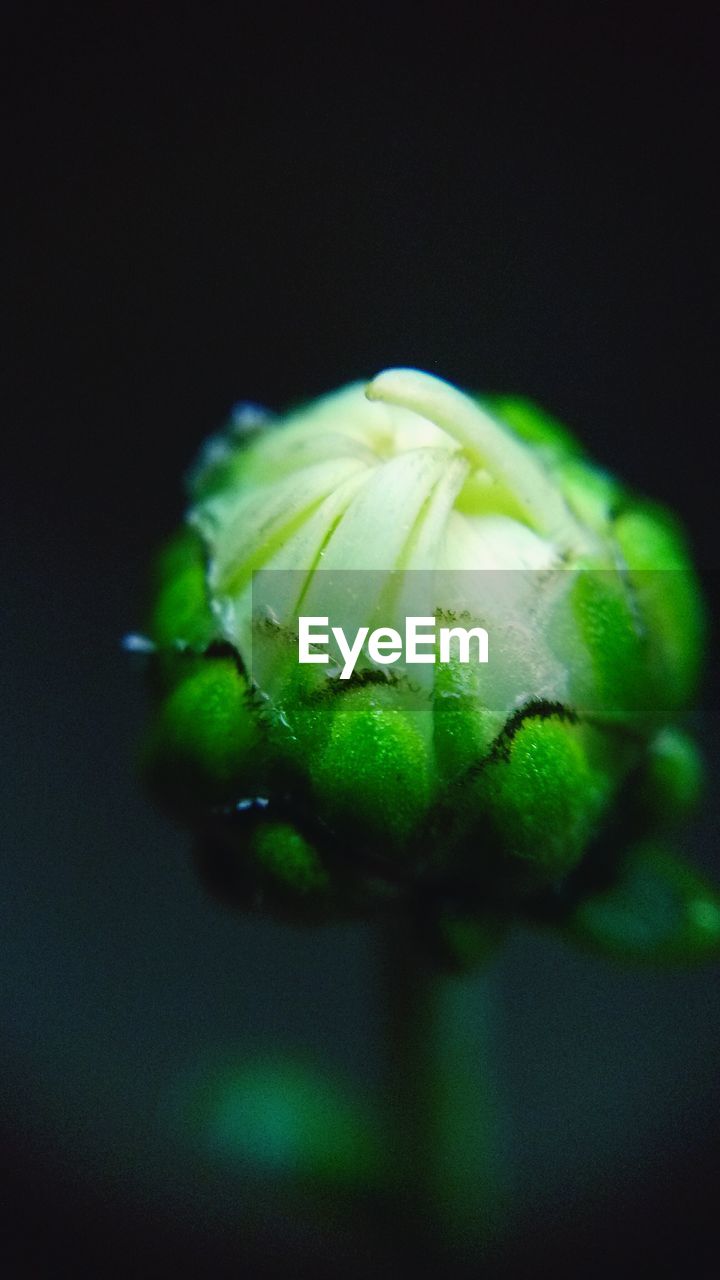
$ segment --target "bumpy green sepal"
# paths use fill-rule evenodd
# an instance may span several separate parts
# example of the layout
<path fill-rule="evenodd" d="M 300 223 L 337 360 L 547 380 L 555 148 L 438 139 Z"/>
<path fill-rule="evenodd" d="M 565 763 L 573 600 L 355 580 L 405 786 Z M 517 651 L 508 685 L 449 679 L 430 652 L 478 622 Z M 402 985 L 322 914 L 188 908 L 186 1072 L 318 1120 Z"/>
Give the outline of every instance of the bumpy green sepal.
<path fill-rule="evenodd" d="M 310 766 L 313 788 L 321 812 L 325 813 L 331 825 L 345 833 L 345 838 L 373 841 L 379 848 L 410 857 L 416 855 L 413 840 L 427 811 L 431 792 L 430 762 L 426 745 L 414 717 L 392 705 L 392 689 L 367 686 L 337 696 L 330 712 L 330 730 L 322 750 Z"/>
<path fill-rule="evenodd" d="M 480 818 L 477 829 L 478 844 L 489 836 L 507 858 L 523 863 L 544 878 L 553 879 L 568 872 L 576 864 L 595 829 L 608 796 L 609 778 L 591 762 L 586 729 L 561 714 L 543 714 L 524 719 L 505 746 L 501 744 L 495 756 L 478 773 L 471 787 L 471 805 Z"/>
<path fill-rule="evenodd" d="M 629 507 L 614 523 L 613 532 L 627 567 L 629 581 L 645 628 L 647 677 L 667 717 L 675 716 L 696 693 L 705 642 L 706 621 L 702 595 L 683 532 L 672 514 L 656 504 L 646 503 Z"/>
<path fill-rule="evenodd" d="M 191 528 L 184 528 L 161 550 L 154 563 L 151 581 L 153 601 L 148 622 L 148 635 L 155 649 L 153 673 L 161 687 L 167 688 L 186 677 L 194 660 L 205 652 L 218 638 L 218 630 L 209 602 L 206 578 L 205 554 L 201 540 Z"/>
<path fill-rule="evenodd" d="M 145 747 L 144 767 L 152 786 L 162 798 L 185 814 L 203 813 L 207 806 L 226 803 L 237 798 L 239 787 L 244 794 L 252 794 L 262 787 L 264 776 L 264 746 L 249 701 L 248 685 L 231 657 L 204 658 L 191 669 L 161 703 Z"/>
<path fill-rule="evenodd" d="M 578 702 L 588 714 L 608 725 L 646 730 L 658 718 L 657 696 L 647 670 L 647 632 L 627 586 L 620 576 L 591 564 L 582 564 L 571 591 L 572 610 L 589 663 L 589 680 L 576 675 L 574 687 Z"/>

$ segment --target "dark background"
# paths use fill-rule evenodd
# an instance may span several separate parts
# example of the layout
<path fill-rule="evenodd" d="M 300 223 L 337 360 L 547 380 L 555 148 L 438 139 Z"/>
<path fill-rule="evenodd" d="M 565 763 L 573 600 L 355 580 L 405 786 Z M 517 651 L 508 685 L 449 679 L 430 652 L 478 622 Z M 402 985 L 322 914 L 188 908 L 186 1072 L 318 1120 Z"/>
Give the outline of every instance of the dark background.
<path fill-rule="evenodd" d="M 576 428 L 597 457 L 640 489 L 672 503 L 686 521 L 712 596 L 717 565 L 716 377 L 717 207 L 711 192 L 717 156 L 716 39 L 707 8 L 656 11 L 478 7 L 472 22 L 453 6 L 355 7 L 340 28 L 306 5 L 288 19 L 279 10 L 217 5 L 63 7 L 6 3 L 2 5 L 3 181 L 12 222 L 3 240 L 11 333 L 3 348 L 2 505 L 11 547 L 4 578 L 3 893 L 4 1141 L 9 1275 L 180 1273 L 300 1255 L 333 1268 L 339 1246 L 331 1230 L 312 1233 L 270 1206 L 259 1226 L 198 1186 L 193 1154 L 166 1133 L 163 1105 L 174 1080 L 213 1052 L 243 1055 L 268 1045 L 301 1046 L 369 1090 L 379 1078 L 373 936 L 359 928 L 300 935 L 222 912 L 196 885 L 184 837 L 151 809 L 134 780 L 133 757 L 145 714 L 142 674 L 119 651 L 119 636 L 138 627 L 148 554 L 182 512 L 181 476 L 199 444 L 239 398 L 277 407 L 399 363 L 418 366 L 470 388 L 528 393 Z M 612 970 L 546 939 L 517 937 L 494 970 L 498 1076 L 503 1082 L 516 1219 L 502 1265 L 524 1273 L 647 1265 L 714 1274 L 720 992 L 715 969 L 657 976 Z M 716 857 L 717 801 L 712 787 L 687 849 L 709 868 Z M 383 1266 L 360 1225 L 341 1264 L 353 1275 Z M 718 756 L 717 719 L 702 718 L 712 781 Z"/>

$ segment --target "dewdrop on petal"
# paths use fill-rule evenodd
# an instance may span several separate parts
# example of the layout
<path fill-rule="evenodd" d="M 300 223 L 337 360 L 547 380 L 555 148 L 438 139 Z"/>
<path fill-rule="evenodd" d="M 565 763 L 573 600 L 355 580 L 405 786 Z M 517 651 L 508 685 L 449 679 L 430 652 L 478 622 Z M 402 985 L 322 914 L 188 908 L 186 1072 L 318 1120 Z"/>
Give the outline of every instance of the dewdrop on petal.
<path fill-rule="evenodd" d="M 546 917 L 578 934 L 578 904 L 599 887 L 589 869 L 609 838 L 616 848 L 601 855 L 603 893 L 619 882 L 626 857 L 617 829 L 626 805 L 651 817 L 653 795 L 679 762 L 689 777 L 692 748 L 657 751 L 695 693 L 701 653 L 703 608 L 682 535 L 668 513 L 634 497 L 590 462 L 566 430 L 525 400 L 473 397 L 419 370 L 389 369 L 367 384 L 353 384 L 289 413 L 213 439 L 191 474 L 185 529 L 159 559 L 150 625 L 158 708 L 147 746 L 147 769 L 159 795 L 195 831 L 204 864 L 238 902 L 299 921 L 364 916 L 402 906 L 436 920 L 526 917 Z M 480 622 L 490 638 L 489 663 L 435 662 L 411 668 L 361 660 L 345 680 L 332 665 L 298 663 L 298 618 L 315 615 L 354 629 L 393 627 L 409 614 L 428 612 L 441 623 Z"/>

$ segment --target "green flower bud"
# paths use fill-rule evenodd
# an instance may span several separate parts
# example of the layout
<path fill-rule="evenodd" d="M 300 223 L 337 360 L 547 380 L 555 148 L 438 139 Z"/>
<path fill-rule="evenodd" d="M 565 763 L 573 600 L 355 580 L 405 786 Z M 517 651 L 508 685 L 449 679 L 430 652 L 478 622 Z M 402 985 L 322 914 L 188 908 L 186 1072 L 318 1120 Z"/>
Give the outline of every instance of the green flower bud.
<path fill-rule="evenodd" d="M 186 530 L 160 559 L 150 626 L 161 699 L 148 750 L 150 772 L 163 795 L 219 855 L 240 900 L 304 920 L 367 913 L 389 902 L 420 903 L 442 934 L 447 920 L 499 920 L 517 908 L 532 916 L 533 903 L 579 877 L 578 869 L 601 846 L 629 790 L 651 828 L 663 806 L 657 792 L 677 795 L 676 811 L 693 790 L 693 770 L 672 723 L 693 697 L 701 662 L 703 618 L 699 592 L 682 534 L 668 515 L 635 498 L 586 458 L 565 427 L 520 398 L 472 398 L 427 373 L 388 369 L 366 386 L 354 384 L 248 432 L 231 429 L 208 445 L 191 475 Z M 486 664 L 431 640 L 423 666 L 360 647 L 347 668 L 318 656 L 299 662 L 301 616 L 386 630 L 410 616 L 430 615 L 443 627 L 479 626 L 491 646 Z"/>

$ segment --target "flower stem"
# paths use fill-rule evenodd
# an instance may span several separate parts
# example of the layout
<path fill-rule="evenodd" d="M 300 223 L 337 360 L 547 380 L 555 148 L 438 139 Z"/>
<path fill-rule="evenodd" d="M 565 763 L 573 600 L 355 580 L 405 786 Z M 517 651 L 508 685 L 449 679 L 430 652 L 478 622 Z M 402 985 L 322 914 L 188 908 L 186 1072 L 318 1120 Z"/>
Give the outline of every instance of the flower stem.
<path fill-rule="evenodd" d="M 387 1119 L 389 1144 L 398 1179 L 399 1199 L 410 1216 L 433 1221 L 444 1244 L 457 1250 L 487 1244 L 500 1227 L 502 1184 L 498 1114 L 490 1062 L 490 996 L 487 976 L 474 970 L 470 976 L 443 971 L 424 954 L 409 923 L 396 919 L 387 926 L 382 970 L 387 1054 Z"/>

